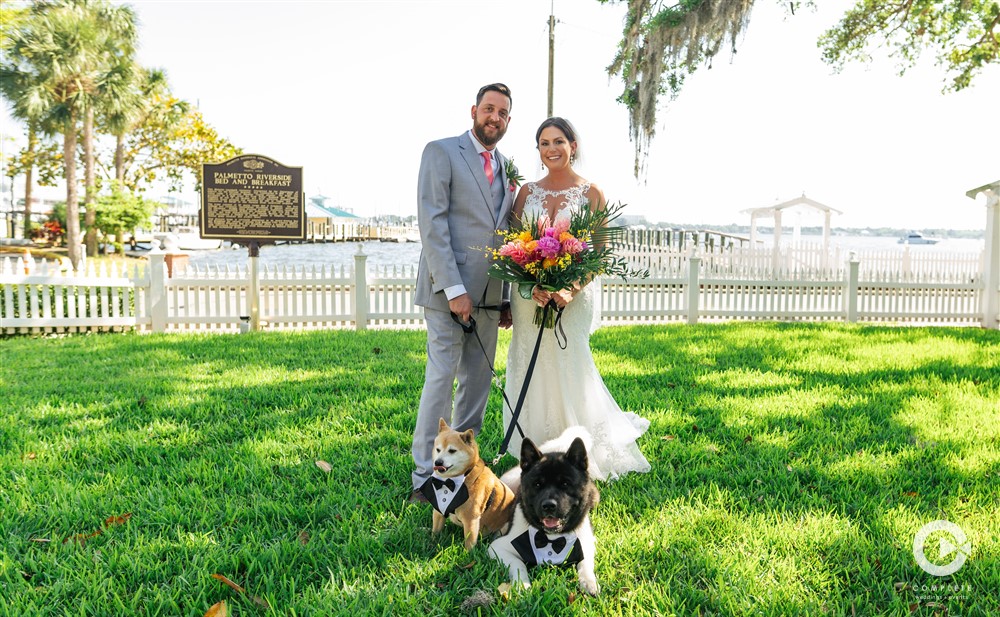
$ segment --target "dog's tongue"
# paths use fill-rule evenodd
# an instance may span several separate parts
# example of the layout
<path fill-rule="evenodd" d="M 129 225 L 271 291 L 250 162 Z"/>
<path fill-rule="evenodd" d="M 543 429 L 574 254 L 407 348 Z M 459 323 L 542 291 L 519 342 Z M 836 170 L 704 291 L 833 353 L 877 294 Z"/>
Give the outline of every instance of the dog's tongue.
<path fill-rule="evenodd" d="M 559 526 L 561 521 L 560 519 L 553 517 L 546 517 L 541 520 L 543 524 L 546 528 L 551 529 L 555 528 Z"/>
<path fill-rule="evenodd" d="M 434 470 L 438 472 L 443 472 L 447 471 L 447 467 L 443 466 L 436 466 L 435 465 Z"/>

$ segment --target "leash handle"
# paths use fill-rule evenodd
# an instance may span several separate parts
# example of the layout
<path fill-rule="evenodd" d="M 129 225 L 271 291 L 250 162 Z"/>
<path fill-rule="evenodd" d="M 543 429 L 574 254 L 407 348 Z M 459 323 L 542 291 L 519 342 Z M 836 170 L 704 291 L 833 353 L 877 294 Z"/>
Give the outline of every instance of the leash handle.
<path fill-rule="evenodd" d="M 450 312 L 450 315 L 453 321 L 461 327 L 466 334 L 474 333 L 476 329 L 476 323 L 474 317 L 470 314 L 468 323 L 463 322 L 458 314 L 454 312 Z"/>

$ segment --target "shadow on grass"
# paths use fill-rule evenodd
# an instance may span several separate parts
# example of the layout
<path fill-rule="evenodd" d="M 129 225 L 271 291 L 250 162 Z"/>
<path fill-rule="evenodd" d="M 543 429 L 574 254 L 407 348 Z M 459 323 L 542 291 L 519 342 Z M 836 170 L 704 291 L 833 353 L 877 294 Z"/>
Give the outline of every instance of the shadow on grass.
<path fill-rule="evenodd" d="M 726 612 L 734 607 L 770 615 L 797 612 L 903 609 L 908 605 L 893 586 L 898 581 L 926 581 L 930 578 L 915 566 L 909 543 L 920 525 L 964 510 L 968 494 L 992 495 L 999 462 L 986 456 L 979 465 L 955 465 L 978 449 L 974 433 L 944 429 L 928 436 L 926 424 L 976 422 L 990 426 L 990 409 L 962 410 L 959 392 L 970 389 L 984 400 L 1000 400 L 1000 357 L 972 352 L 962 359 L 962 349 L 941 352 L 950 359 L 934 358 L 933 348 L 940 345 L 982 344 L 984 333 L 970 330 L 864 329 L 872 345 L 925 350 L 930 359 L 900 357 L 897 366 L 867 365 L 862 356 L 871 350 L 852 348 L 858 338 L 819 328 L 802 328 L 754 324 L 751 339 L 738 328 L 663 328 L 641 336 L 669 337 L 674 354 L 665 363 L 649 357 L 647 346 L 625 343 L 616 331 L 609 365 L 626 367 L 605 377 L 625 408 L 630 401 L 655 420 L 642 445 L 654 468 L 650 477 L 631 477 L 603 489 L 603 499 L 627 502 L 638 525 L 661 525 L 678 503 L 706 502 L 747 521 L 791 521 L 811 517 L 831 517 L 858 530 L 847 543 L 834 533 L 808 551 L 815 561 L 823 564 L 839 599 L 835 607 L 819 600 L 815 589 L 794 597 L 762 598 L 751 592 L 768 568 L 719 567 L 721 552 L 739 551 L 752 529 L 735 531 L 735 546 L 722 547 L 711 529 L 688 530 L 700 543 L 682 541 L 684 567 L 668 574 L 679 599 Z M 639 576 L 664 577 L 655 564 L 662 555 L 655 548 L 637 561 Z M 856 573 L 874 569 L 881 584 L 874 590 L 855 583 Z M 915 526 L 903 529 L 885 513 L 901 511 Z M 997 504 L 977 503 L 980 515 Z M 639 365 L 649 370 L 640 379 L 633 372 Z M 802 549 L 796 547 L 785 554 L 792 559 Z M 595 336 L 595 346 L 601 349 L 606 342 Z"/>

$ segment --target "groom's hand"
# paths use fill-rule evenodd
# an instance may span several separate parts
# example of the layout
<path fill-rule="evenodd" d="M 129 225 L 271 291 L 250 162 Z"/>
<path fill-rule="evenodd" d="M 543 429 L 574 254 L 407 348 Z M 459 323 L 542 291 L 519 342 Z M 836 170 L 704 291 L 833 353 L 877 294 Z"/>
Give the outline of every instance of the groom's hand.
<path fill-rule="evenodd" d="M 449 300 L 449 307 L 451 312 L 459 316 L 464 323 L 468 324 L 470 321 L 472 309 L 472 303 L 469 295 L 466 293 Z"/>
<path fill-rule="evenodd" d="M 512 314 L 511 310 L 508 305 L 507 308 L 503 308 L 500 313 L 499 322 L 499 326 L 502 328 L 507 329 L 512 326 Z"/>

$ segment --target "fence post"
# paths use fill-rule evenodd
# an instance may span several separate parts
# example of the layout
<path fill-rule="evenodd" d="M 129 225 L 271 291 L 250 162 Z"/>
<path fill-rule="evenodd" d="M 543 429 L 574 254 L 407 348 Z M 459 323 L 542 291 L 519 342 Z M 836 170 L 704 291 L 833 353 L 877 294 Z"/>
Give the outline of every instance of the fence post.
<path fill-rule="evenodd" d="M 354 290 L 355 322 L 357 330 L 366 330 L 369 311 L 369 290 L 366 275 L 366 262 L 367 256 L 363 251 L 363 245 L 359 243 L 357 246 L 357 252 L 354 256 L 355 263 L 354 270 Z"/>
<path fill-rule="evenodd" d="M 699 315 L 699 296 L 700 292 L 699 273 L 701 258 L 693 255 L 689 258 L 689 268 L 687 288 L 687 324 L 697 324 Z"/>
<path fill-rule="evenodd" d="M 858 316 L 858 291 L 859 269 L 859 261 L 857 260 L 856 253 L 852 251 L 849 256 L 848 278 L 845 291 L 846 313 L 846 319 L 848 323 L 856 323 Z"/>
<path fill-rule="evenodd" d="M 168 314 L 165 269 L 165 255 L 160 248 L 152 248 L 148 255 L 148 262 L 149 302 L 152 332 L 165 332 Z"/>

